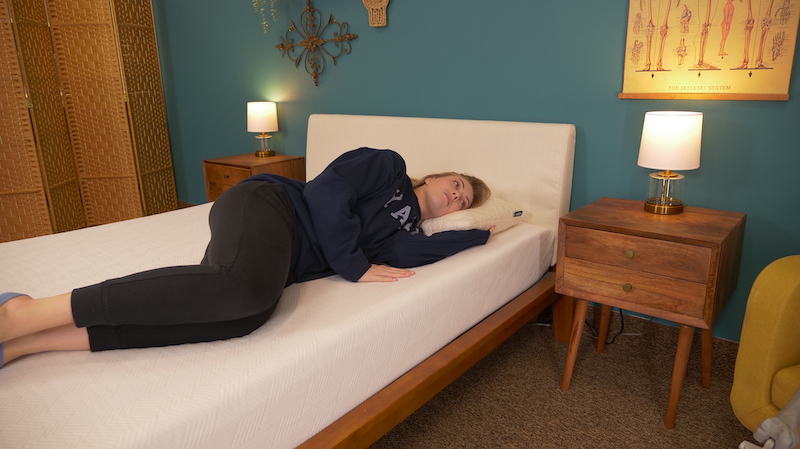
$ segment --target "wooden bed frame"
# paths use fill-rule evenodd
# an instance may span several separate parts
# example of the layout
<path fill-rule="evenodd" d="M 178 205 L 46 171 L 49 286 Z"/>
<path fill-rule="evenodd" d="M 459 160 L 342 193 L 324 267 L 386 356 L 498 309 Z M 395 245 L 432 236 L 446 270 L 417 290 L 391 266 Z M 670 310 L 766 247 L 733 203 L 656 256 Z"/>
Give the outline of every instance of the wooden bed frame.
<path fill-rule="evenodd" d="M 543 279 L 395 381 L 298 447 L 299 449 L 334 448 L 366 448 L 379 439 L 457 378 L 527 323 L 548 307 L 552 305 L 553 319 L 553 329 L 556 340 L 569 344 L 575 300 L 556 294 L 554 288 L 554 275 L 550 273 Z"/>

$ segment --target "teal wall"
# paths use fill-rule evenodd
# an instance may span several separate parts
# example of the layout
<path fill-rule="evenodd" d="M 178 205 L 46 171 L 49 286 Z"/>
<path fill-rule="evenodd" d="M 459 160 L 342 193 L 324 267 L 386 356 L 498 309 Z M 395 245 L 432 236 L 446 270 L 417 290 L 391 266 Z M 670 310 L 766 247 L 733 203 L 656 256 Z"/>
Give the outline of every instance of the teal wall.
<path fill-rule="evenodd" d="M 336 66 L 330 63 L 316 88 L 301 66 L 299 70 L 275 48 L 292 18 L 297 24 L 305 3 L 300 0 L 279 0 L 277 20 L 265 35 L 250 0 L 154 0 L 179 199 L 195 203 L 205 202 L 201 160 L 250 151 L 254 135 L 246 132 L 245 102 L 263 100 L 277 101 L 281 131 L 275 134 L 274 146 L 280 153 L 304 155 L 306 120 L 311 113 L 344 113 L 574 123 L 578 133 L 572 201 L 573 210 L 603 196 L 641 200 L 646 193 L 648 172 L 636 165 L 643 115 L 648 110 L 695 110 L 705 113 L 701 168 L 687 172 L 687 201 L 690 205 L 748 213 L 741 271 L 737 290 L 716 323 L 715 335 L 735 341 L 739 338 L 747 294 L 758 272 L 773 259 L 800 252 L 800 72 L 796 56 L 789 102 L 669 100 L 623 100 L 616 98 L 621 89 L 627 1 L 549 2 L 524 0 L 393 0 L 389 3 L 387 28 L 370 28 L 361 0 L 316 0 L 313 6 L 351 24 L 351 32 L 360 36 L 353 41 L 352 54 L 342 56 Z"/>

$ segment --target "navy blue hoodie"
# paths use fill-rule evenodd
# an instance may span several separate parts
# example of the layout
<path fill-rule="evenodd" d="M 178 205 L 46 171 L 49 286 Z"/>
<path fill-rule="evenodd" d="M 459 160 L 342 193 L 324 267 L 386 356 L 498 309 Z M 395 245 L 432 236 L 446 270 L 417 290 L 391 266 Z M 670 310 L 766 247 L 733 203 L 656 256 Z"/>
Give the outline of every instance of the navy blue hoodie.
<path fill-rule="evenodd" d="M 331 163 L 319 176 L 307 183 L 274 175 L 262 174 L 246 179 L 281 183 L 285 186 L 293 206 L 296 232 L 293 248 L 291 270 L 298 282 L 324 277 L 336 273 L 351 281 L 359 280 L 373 263 L 402 268 L 409 268 L 432 263 L 467 248 L 485 243 L 491 233 L 479 230 L 442 232 L 426 237 L 417 226 L 420 220 L 420 208 L 402 157 L 394 151 L 361 148 L 343 154 Z"/>

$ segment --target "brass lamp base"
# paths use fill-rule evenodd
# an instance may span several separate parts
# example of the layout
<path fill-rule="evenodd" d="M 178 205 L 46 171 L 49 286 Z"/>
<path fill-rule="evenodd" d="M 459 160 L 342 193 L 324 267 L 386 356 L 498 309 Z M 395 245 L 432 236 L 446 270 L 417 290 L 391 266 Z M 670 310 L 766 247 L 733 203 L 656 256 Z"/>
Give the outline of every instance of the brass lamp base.
<path fill-rule="evenodd" d="M 663 215 L 669 215 L 684 213 L 684 204 L 679 200 L 672 198 L 667 198 L 666 202 L 663 198 L 649 198 L 644 204 L 644 209 L 648 212 Z"/>
<path fill-rule="evenodd" d="M 259 141 L 258 148 L 255 152 L 255 157 L 270 157 L 275 156 L 276 153 L 272 150 L 268 148 L 267 139 L 273 137 L 263 132 L 259 135 L 254 137 Z"/>
<path fill-rule="evenodd" d="M 681 214 L 684 210 L 684 203 L 678 198 L 682 198 L 684 176 L 680 174 L 675 173 L 670 170 L 666 170 L 662 172 L 650 174 L 648 197 L 644 205 L 644 209 L 648 212 L 663 215 Z"/>
<path fill-rule="evenodd" d="M 255 152 L 255 156 L 258 157 L 270 157 L 275 156 L 276 153 L 272 150 L 268 149 L 266 150 L 258 150 Z"/>

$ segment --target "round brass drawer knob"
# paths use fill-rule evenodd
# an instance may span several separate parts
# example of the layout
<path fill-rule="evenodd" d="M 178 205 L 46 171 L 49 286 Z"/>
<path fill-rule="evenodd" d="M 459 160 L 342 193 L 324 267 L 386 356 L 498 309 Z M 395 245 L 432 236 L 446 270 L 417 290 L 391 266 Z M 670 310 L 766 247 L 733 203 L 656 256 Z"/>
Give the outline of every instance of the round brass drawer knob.
<path fill-rule="evenodd" d="M 632 289 L 633 288 L 631 284 L 629 283 L 627 283 L 623 285 L 622 288 L 625 292 L 630 292 Z"/>
<path fill-rule="evenodd" d="M 625 251 L 625 257 L 629 259 L 632 259 L 635 255 L 635 251 L 630 249 Z"/>
<path fill-rule="evenodd" d="M 225 179 L 229 179 L 230 177 L 230 175 L 226 173 L 227 174 L 223 174 L 223 178 Z"/>

